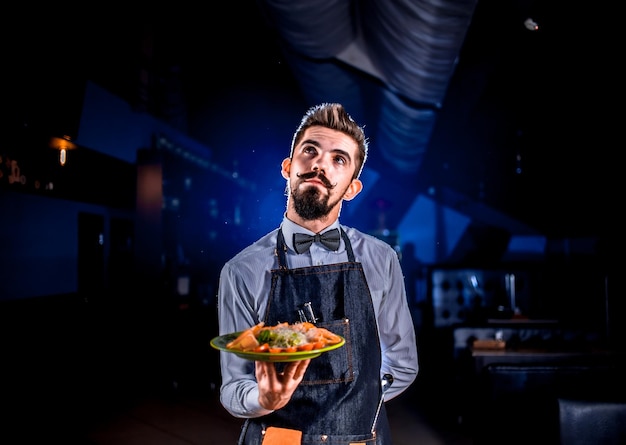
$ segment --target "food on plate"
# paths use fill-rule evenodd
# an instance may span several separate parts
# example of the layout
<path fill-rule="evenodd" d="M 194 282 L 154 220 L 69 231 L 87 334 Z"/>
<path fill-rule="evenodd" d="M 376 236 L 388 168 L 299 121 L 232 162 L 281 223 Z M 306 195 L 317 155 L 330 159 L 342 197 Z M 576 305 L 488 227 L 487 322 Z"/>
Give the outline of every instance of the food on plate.
<path fill-rule="evenodd" d="M 317 350 L 341 342 L 341 337 L 324 328 L 320 328 L 309 322 L 301 322 L 293 324 L 281 323 L 274 326 L 265 326 L 264 321 L 241 332 L 234 340 L 225 344 L 228 349 L 246 352 L 259 352 L 278 353 Z"/>

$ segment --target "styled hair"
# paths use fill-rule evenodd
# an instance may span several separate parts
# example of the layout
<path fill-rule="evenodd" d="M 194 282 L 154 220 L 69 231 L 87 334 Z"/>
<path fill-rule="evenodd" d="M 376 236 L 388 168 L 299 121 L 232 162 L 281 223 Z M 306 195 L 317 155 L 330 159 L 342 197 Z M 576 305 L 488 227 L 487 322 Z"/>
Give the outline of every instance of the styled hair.
<path fill-rule="evenodd" d="M 307 129 L 314 126 L 320 126 L 339 131 L 351 137 L 357 144 L 358 148 L 357 157 L 355 161 L 356 167 L 353 179 L 359 178 L 368 155 L 368 140 L 365 135 L 363 128 L 356 123 L 341 104 L 337 103 L 323 103 L 312 107 L 306 112 L 294 134 L 292 140 L 290 157 L 293 157 L 294 149 L 301 141 Z"/>

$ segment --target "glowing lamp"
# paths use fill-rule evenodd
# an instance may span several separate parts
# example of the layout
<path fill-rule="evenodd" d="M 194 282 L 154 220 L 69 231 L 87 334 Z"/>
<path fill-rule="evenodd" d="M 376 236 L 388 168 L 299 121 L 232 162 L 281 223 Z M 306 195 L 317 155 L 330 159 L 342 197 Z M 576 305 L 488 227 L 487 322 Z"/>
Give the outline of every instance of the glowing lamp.
<path fill-rule="evenodd" d="M 59 162 L 61 166 L 64 166 L 67 160 L 67 151 L 72 150 L 77 148 L 77 145 L 72 142 L 70 137 L 66 135 L 62 137 L 52 137 L 50 140 L 50 147 L 59 150 Z"/>

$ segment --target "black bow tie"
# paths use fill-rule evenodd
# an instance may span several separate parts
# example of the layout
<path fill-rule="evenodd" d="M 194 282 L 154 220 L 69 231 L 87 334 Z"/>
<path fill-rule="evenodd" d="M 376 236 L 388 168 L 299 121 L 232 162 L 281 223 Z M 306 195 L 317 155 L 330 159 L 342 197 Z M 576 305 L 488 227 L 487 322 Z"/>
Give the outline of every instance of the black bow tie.
<path fill-rule="evenodd" d="M 295 251 L 299 254 L 308 251 L 313 242 L 321 242 L 327 249 L 334 251 L 338 250 L 340 243 L 340 233 L 338 229 L 333 229 L 321 234 L 311 235 L 300 233 L 294 233 L 293 238 L 293 243 Z"/>

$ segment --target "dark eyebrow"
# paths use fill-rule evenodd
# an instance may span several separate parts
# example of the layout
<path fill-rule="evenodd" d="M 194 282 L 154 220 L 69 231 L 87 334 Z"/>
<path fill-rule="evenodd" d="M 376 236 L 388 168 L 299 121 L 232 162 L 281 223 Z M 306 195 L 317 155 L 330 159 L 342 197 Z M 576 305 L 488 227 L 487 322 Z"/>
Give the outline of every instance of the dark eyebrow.
<path fill-rule="evenodd" d="M 319 148 L 320 148 L 320 144 L 316 140 L 310 139 L 306 139 L 308 140 L 303 140 L 300 145 L 302 146 L 308 144 L 313 145 Z M 349 153 L 344 150 L 338 149 L 333 149 L 332 152 L 336 154 L 340 154 L 344 156 L 349 160 L 351 161 L 352 159 Z"/>
<path fill-rule="evenodd" d="M 320 146 L 320 145 L 316 140 L 310 139 L 306 139 L 308 140 L 302 140 L 300 144 L 301 145 L 305 145 L 307 144 L 314 145 L 319 148 Z"/>

